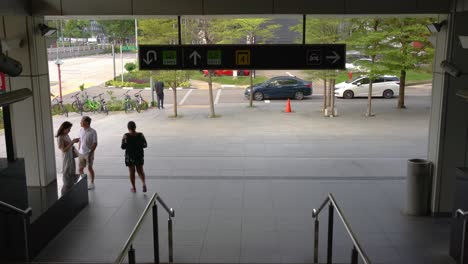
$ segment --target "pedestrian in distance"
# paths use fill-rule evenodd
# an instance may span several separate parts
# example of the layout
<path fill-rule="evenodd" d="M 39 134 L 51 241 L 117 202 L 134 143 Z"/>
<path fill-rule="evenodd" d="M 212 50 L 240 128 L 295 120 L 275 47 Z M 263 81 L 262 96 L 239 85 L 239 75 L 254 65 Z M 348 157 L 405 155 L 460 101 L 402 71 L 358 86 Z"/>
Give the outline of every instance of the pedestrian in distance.
<path fill-rule="evenodd" d="M 143 184 L 142 191 L 146 193 L 147 189 L 145 179 L 145 175 L 143 167 L 144 163 L 144 150 L 147 146 L 146 140 L 143 134 L 136 131 L 136 126 L 135 122 L 131 121 L 127 123 L 128 133 L 125 133 L 122 139 L 121 146 L 122 149 L 125 149 L 125 165 L 128 167 L 130 180 L 132 187 L 130 192 L 136 193 L 135 180 L 135 170 L 136 170 Z"/>
<path fill-rule="evenodd" d="M 79 142 L 79 138 L 70 139 L 69 135 L 72 125 L 70 122 L 66 121 L 61 124 L 56 134 L 58 148 L 61 150 L 63 160 L 62 165 L 62 169 L 63 185 L 61 191 L 62 195 L 63 195 L 72 188 L 75 183 L 77 182 L 78 176 L 76 173 L 76 168 L 75 159 L 78 155 L 77 151 L 74 146 L 75 143 Z"/>
<path fill-rule="evenodd" d="M 157 96 L 157 101 L 158 109 L 164 109 L 163 102 L 164 104 L 164 83 L 161 81 L 159 81 L 155 83 L 155 88 Z"/>
<path fill-rule="evenodd" d="M 79 173 L 83 175 L 84 168 L 87 167 L 89 174 L 88 185 L 88 189 L 91 190 L 95 188 L 94 180 L 95 178 L 95 173 L 93 167 L 94 160 L 95 156 L 95 152 L 98 143 L 97 138 L 97 131 L 90 127 L 91 123 L 91 118 L 88 116 L 84 116 L 81 121 L 81 127 L 79 137 Z"/>

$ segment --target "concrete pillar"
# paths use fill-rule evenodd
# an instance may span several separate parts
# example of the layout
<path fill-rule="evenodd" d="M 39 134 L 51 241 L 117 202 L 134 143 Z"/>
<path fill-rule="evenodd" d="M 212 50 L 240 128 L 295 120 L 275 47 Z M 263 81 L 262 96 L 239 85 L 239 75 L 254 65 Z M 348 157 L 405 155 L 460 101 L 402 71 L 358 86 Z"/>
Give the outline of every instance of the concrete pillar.
<path fill-rule="evenodd" d="M 437 44 L 434 65 L 434 73 L 431 116 L 429 134 L 429 144 L 428 157 L 434 164 L 434 175 L 432 201 L 431 208 L 434 213 L 447 213 L 452 211 L 455 186 L 455 168 L 458 167 L 468 166 L 468 161 L 467 157 L 468 153 L 468 101 L 456 95 L 460 89 L 468 89 L 468 50 L 461 47 L 458 40 L 458 35 L 468 35 L 468 12 L 464 11 L 448 17 L 448 26 L 442 28 L 442 31 L 438 33 L 436 38 Z M 456 78 L 447 74 L 441 68 L 439 63 L 445 59 L 456 65 L 464 74 L 460 77 Z M 451 20 L 455 21 L 452 26 Z"/>
<path fill-rule="evenodd" d="M 19 38 L 24 38 L 24 47 L 7 50 L 7 55 L 23 63 L 23 73 L 17 77 L 7 77 L 7 89 L 12 91 L 27 87 L 33 91 L 33 97 L 12 105 L 11 111 L 13 138 L 16 157 L 25 158 L 25 163 L 28 186 L 35 186 L 44 187 L 56 179 L 55 153 L 52 119 L 50 109 L 50 94 L 46 42 L 45 38 L 38 32 L 37 25 L 42 22 L 44 18 L 27 16 L 0 16 L 0 38 L 4 39 Z"/>

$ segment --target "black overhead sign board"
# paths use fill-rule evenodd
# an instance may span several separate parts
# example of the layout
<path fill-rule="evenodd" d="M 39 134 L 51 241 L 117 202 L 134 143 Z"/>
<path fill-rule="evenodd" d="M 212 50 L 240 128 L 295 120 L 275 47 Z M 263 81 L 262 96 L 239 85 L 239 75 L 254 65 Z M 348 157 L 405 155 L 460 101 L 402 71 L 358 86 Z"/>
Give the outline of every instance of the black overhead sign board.
<path fill-rule="evenodd" d="M 281 45 L 140 45 L 138 50 L 139 54 L 139 64 L 140 70 L 199 69 L 262 69 L 266 70 L 283 69 L 312 69 L 316 70 L 337 69 L 345 69 L 345 55 L 346 46 L 343 44 L 313 44 L 307 45 L 283 44 Z"/>

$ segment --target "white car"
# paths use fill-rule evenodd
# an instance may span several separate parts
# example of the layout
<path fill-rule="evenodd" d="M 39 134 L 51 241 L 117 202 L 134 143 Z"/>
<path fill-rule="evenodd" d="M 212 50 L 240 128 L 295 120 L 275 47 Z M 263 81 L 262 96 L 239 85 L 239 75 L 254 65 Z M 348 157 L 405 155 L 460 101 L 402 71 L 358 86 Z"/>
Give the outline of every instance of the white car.
<path fill-rule="evenodd" d="M 360 76 L 351 80 L 340 83 L 335 85 L 335 96 L 340 97 L 347 99 L 350 99 L 354 97 L 367 97 L 369 90 L 369 78 L 366 76 Z M 373 85 L 372 96 L 379 97 L 383 97 L 388 99 L 399 95 L 399 90 L 400 80 L 395 76 L 384 75 L 378 77 L 373 81 Z"/>

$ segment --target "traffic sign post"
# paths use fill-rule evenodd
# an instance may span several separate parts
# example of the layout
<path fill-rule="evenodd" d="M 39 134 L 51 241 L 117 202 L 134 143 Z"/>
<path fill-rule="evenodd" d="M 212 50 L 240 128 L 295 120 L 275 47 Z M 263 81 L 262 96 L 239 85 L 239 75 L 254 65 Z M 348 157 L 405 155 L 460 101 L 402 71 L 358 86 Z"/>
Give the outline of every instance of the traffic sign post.
<path fill-rule="evenodd" d="M 345 62 L 346 46 L 343 44 L 313 44 L 307 45 L 284 44 L 280 45 L 180 45 L 176 46 L 172 45 L 139 45 L 139 62 L 140 70 L 208 69 L 241 69 L 243 68 L 269 70 L 292 69 L 326 70 L 341 69 L 345 69 Z"/>

